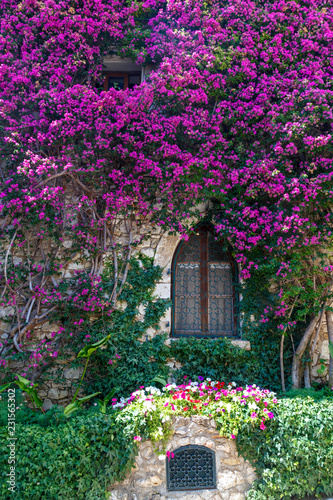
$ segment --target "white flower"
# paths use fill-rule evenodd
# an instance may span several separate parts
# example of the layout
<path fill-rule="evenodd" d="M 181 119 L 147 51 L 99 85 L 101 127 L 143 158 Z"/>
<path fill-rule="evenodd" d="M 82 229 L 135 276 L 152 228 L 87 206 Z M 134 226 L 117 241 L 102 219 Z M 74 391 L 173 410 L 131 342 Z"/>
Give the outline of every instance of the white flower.
<path fill-rule="evenodd" d="M 146 400 L 141 404 L 145 407 L 145 411 L 154 411 L 156 410 L 156 406 L 154 405 L 152 401 L 148 400 Z"/>
<path fill-rule="evenodd" d="M 236 387 L 237 384 L 234 382 L 233 382 L 230 384 L 234 387 Z"/>
<path fill-rule="evenodd" d="M 257 409 L 258 407 L 256 403 L 254 402 L 250 403 L 249 403 L 248 407 L 251 409 Z"/>
<path fill-rule="evenodd" d="M 162 454 L 158 456 L 158 458 L 160 461 L 164 461 L 165 459 L 165 455 L 162 455 Z"/>

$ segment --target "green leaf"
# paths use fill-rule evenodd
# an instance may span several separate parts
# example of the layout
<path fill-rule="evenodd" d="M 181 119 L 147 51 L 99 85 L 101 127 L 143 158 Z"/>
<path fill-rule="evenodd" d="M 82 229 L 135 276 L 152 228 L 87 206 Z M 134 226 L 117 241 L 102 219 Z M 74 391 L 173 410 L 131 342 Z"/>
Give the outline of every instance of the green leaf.
<path fill-rule="evenodd" d="M 107 395 L 104 399 L 103 401 L 107 403 L 108 401 L 109 403 L 109 401 L 115 393 L 116 392 L 116 388 L 113 388 Z"/>
<path fill-rule="evenodd" d="M 165 386 L 167 383 L 167 381 L 163 378 L 160 376 L 158 375 L 154 377 L 150 382 L 151 383 L 155 382 L 159 383 L 163 386 Z"/>
<path fill-rule="evenodd" d="M 71 416 L 71 415 L 79 410 L 81 406 L 84 402 L 88 401 L 97 395 L 101 392 L 97 392 L 90 395 L 77 399 L 75 402 L 71 403 L 64 408 L 64 415 L 67 417 Z"/>
<path fill-rule="evenodd" d="M 32 400 L 33 400 L 37 407 L 41 407 L 43 404 L 43 402 L 39 397 L 37 393 L 36 389 L 34 389 L 30 391 L 29 395 Z"/>
<path fill-rule="evenodd" d="M 100 409 L 100 410 L 103 414 L 107 414 L 106 413 L 107 404 L 112 397 L 115 393 L 116 392 L 116 388 L 113 388 L 107 395 L 102 402 L 102 400 L 99 400 L 98 402 Z"/>
<path fill-rule="evenodd" d="M 79 410 L 79 406 L 77 401 L 75 401 L 75 402 L 68 405 L 64 408 L 64 414 L 67 418 L 68 417 L 74 413 Z"/>
<path fill-rule="evenodd" d="M 17 374 L 16 375 L 18 379 L 19 380 L 15 380 L 15 382 L 21 390 L 27 393 L 32 400 L 36 405 L 37 407 L 41 407 L 43 405 L 43 401 L 38 396 L 36 388 L 39 384 L 35 384 L 31 385 L 31 381 Z"/>
<path fill-rule="evenodd" d="M 112 335 L 109 335 L 107 336 L 101 340 L 95 343 L 87 345 L 78 353 L 77 357 L 81 357 L 88 358 L 92 355 L 95 350 L 104 345 L 107 343 L 111 336 Z"/>
<path fill-rule="evenodd" d="M 12 383 L 7 383 L 9 384 L 6 384 L 2 386 L 0 386 L 0 393 L 4 392 Z"/>
<path fill-rule="evenodd" d="M 31 385 L 31 381 L 17 374 L 14 375 L 19 379 L 14 381 L 19 387 L 22 390 L 28 393 L 35 387 L 37 387 L 37 384 L 35 384 Z"/>
<path fill-rule="evenodd" d="M 94 393 L 90 395 L 80 398 L 77 399 L 77 401 L 79 405 L 83 403 L 84 402 L 88 401 L 97 395 L 101 393 L 102 392 L 97 392 L 95 393 Z"/>

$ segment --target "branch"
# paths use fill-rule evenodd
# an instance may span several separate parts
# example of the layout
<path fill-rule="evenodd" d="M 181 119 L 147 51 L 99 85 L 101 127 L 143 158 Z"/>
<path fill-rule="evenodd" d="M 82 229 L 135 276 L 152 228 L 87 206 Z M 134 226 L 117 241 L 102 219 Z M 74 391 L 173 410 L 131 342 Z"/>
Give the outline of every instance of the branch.
<path fill-rule="evenodd" d="M 37 184 L 37 186 L 35 186 L 35 189 L 45 184 L 49 181 L 51 180 L 67 174 L 70 175 L 72 175 L 69 172 L 65 171 L 51 176 L 46 179 L 45 179 Z"/>
<path fill-rule="evenodd" d="M 292 373 L 292 378 L 293 388 L 299 388 L 299 377 L 301 358 L 308 344 L 308 342 L 314 330 L 319 319 L 319 315 L 318 315 L 312 319 L 305 332 L 297 349 L 293 358 Z"/>

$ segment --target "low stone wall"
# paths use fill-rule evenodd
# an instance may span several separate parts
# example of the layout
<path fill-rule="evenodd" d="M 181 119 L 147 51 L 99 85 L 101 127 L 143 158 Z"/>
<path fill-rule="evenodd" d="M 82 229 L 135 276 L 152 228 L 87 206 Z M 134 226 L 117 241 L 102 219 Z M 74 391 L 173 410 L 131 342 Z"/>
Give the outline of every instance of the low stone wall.
<path fill-rule="evenodd" d="M 160 461 L 158 455 L 154 452 L 152 443 L 148 441 L 139 444 L 139 453 L 135 462 L 135 466 L 124 481 L 113 486 L 108 500 L 174 500 L 178 499 L 189 500 L 197 500 L 201 499 L 210 500 L 244 500 L 248 491 L 256 477 L 255 471 L 251 465 L 238 455 L 234 441 L 220 437 L 216 429 L 215 421 L 203 416 L 194 416 L 189 418 L 175 417 L 173 424 L 173 435 L 168 442 L 167 451 L 172 452 L 181 447 L 188 445 L 196 445 L 203 446 L 215 452 L 216 472 L 216 488 L 212 489 L 173 491 L 168 491 L 166 479 L 166 458 Z"/>

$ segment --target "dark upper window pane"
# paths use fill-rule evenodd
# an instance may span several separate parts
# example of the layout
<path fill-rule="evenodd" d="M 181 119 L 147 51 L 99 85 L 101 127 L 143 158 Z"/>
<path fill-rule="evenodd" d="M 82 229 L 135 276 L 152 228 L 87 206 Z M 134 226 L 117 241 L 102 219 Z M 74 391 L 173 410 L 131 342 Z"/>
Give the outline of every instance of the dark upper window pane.
<path fill-rule="evenodd" d="M 140 75 L 129 75 L 128 86 L 131 89 L 133 89 L 135 86 L 140 84 L 141 80 L 141 79 Z"/>
<path fill-rule="evenodd" d="M 117 88 L 115 89 L 120 90 L 124 89 L 125 83 L 125 78 L 122 76 L 109 76 L 108 79 L 108 90 L 110 90 L 112 88 Z"/>
<path fill-rule="evenodd" d="M 223 261 L 227 261 L 231 258 L 230 257 L 223 249 L 221 242 L 216 241 L 216 239 L 214 235 L 211 231 L 208 231 L 208 250 L 209 260 L 212 261 L 216 261 L 218 262 Z"/>
<path fill-rule="evenodd" d="M 200 234 L 197 232 L 189 238 L 189 240 L 182 243 L 177 259 L 177 262 L 200 262 Z"/>

